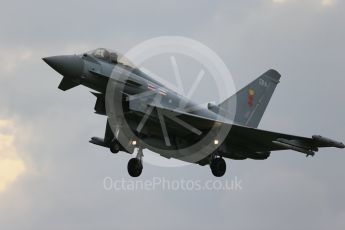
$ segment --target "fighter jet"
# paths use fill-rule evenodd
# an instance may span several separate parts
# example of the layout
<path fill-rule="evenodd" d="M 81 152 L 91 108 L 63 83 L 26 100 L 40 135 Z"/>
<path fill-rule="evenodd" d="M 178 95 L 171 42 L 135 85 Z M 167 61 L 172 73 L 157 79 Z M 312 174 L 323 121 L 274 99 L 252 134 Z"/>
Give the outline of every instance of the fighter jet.
<path fill-rule="evenodd" d="M 159 154 L 163 157 L 176 159 L 201 165 L 209 165 L 213 176 L 222 177 L 226 171 L 226 163 L 224 158 L 236 160 L 252 159 L 257 160 L 266 160 L 272 152 L 280 150 L 293 150 L 312 157 L 320 147 L 326 147 L 345 148 L 343 143 L 318 135 L 314 135 L 310 138 L 257 129 L 259 124 L 281 76 L 276 70 L 269 70 L 230 97 L 218 104 L 208 104 L 208 106 L 202 107 L 159 82 L 134 65 L 119 53 L 104 48 L 100 48 L 95 50 L 78 55 L 67 55 L 42 58 L 49 66 L 63 76 L 62 80 L 58 88 L 65 91 L 82 84 L 91 89 L 96 97 L 95 113 L 107 116 L 106 128 L 104 138 L 92 137 L 90 143 L 108 148 L 113 153 L 123 152 L 133 154 L 136 149 L 138 154 L 128 162 L 127 168 L 130 176 L 137 177 L 141 175 L 143 168 L 143 149 L 148 149 Z M 113 112 L 117 115 L 112 117 Z"/>

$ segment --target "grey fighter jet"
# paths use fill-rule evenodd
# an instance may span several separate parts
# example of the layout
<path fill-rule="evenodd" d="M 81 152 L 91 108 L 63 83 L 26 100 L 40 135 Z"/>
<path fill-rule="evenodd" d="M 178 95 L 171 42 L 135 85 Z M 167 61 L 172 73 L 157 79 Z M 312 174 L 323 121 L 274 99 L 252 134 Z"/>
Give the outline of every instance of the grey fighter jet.
<path fill-rule="evenodd" d="M 130 175 L 134 177 L 140 176 L 143 168 L 142 160 L 143 154 L 143 149 L 148 149 L 159 154 L 163 157 L 176 159 L 201 165 L 209 165 L 214 176 L 219 177 L 224 176 L 226 169 L 226 164 L 224 158 L 239 160 L 249 159 L 262 160 L 267 159 L 273 151 L 284 150 L 293 150 L 312 157 L 320 147 L 328 147 L 345 148 L 343 143 L 318 135 L 314 135 L 310 138 L 262 130 L 257 128 L 273 93 L 282 76 L 275 70 L 269 70 L 233 95 L 219 104 L 208 104 L 207 108 L 202 107 L 190 100 L 165 86 L 132 64 L 124 57 L 118 53 L 106 49 L 100 48 L 80 55 L 55 56 L 42 58 L 47 64 L 63 76 L 62 80 L 58 88 L 64 91 L 68 90 L 79 85 L 85 86 L 93 90 L 97 100 L 94 108 L 96 113 L 107 116 L 106 128 L 104 138 L 92 137 L 90 143 L 109 148 L 112 153 L 124 152 L 132 154 L 137 150 L 137 155 L 128 162 L 127 168 Z"/>

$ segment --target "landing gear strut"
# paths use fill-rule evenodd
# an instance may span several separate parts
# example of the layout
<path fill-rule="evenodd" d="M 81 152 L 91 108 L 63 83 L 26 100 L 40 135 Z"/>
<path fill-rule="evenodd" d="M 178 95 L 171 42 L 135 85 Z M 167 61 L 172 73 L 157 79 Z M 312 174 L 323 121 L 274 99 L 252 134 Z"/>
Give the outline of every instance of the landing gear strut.
<path fill-rule="evenodd" d="M 212 173 L 215 177 L 221 177 L 225 174 L 226 170 L 226 164 L 225 160 L 221 157 L 215 156 L 213 156 L 210 163 L 210 166 Z"/>
<path fill-rule="evenodd" d="M 128 172 L 131 177 L 137 177 L 141 175 L 143 168 L 142 161 L 143 153 L 141 148 L 139 148 L 138 153 L 136 158 L 134 158 L 130 159 L 127 166 Z"/>

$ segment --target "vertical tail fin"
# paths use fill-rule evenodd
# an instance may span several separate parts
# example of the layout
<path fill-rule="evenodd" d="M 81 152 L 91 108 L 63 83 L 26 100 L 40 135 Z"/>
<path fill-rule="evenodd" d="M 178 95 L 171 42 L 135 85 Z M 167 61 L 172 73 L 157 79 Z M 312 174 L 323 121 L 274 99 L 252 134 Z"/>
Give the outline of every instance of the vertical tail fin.
<path fill-rule="evenodd" d="M 275 70 L 271 69 L 243 88 L 237 92 L 237 93 L 218 105 L 219 108 L 229 112 L 229 114 L 234 114 L 234 107 L 235 109 L 234 103 L 237 103 L 235 116 L 234 117 L 234 123 L 250 127 L 258 127 L 258 126 L 265 111 L 272 95 L 276 87 L 279 82 L 281 75 Z"/>

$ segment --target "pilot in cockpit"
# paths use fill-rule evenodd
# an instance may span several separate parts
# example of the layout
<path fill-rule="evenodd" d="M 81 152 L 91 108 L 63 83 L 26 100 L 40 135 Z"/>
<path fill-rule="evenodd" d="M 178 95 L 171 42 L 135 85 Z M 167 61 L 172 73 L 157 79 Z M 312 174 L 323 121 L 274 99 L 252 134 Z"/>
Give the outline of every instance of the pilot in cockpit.
<path fill-rule="evenodd" d="M 118 56 L 115 52 L 111 52 L 110 55 L 110 62 L 114 64 L 117 64 L 118 63 L 117 58 L 118 60 Z"/>
<path fill-rule="evenodd" d="M 109 50 L 103 48 L 99 48 L 97 49 L 86 53 L 96 58 L 115 65 L 117 64 L 121 64 L 122 66 L 126 66 L 127 68 L 131 68 L 136 69 L 137 67 L 131 63 L 131 62 L 120 53 Z"/>

